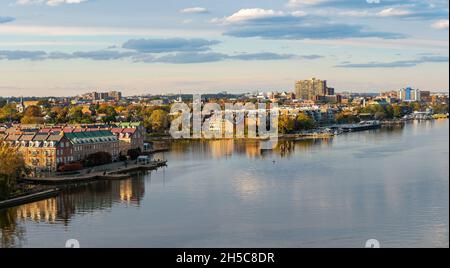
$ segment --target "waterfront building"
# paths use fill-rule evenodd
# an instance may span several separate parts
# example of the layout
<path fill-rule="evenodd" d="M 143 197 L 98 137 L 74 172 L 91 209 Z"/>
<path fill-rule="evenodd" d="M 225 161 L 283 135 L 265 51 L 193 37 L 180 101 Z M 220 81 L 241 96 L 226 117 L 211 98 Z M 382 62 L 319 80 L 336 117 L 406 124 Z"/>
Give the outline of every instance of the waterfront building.
<path fill-rule="evenodd" d="M 35 172 L 51 172 L 56 171 L 59 164 L 73 162 L 73 150 L 68 139 L 62 133 L 54 134 L 31 132 L 23 132 L 21 133 L 11 133 L 6 135 L 3 139 L 3 143 L 9 146 L 17 147 L 22 154 L 26 165 L 28 167 Z"/>
<path fill-rule="evenodd" d="M 73 148 L 73 161 L 79 161 L 83 160 L 88 156 L 95 153 L 101 152 L 105 152 L 110 154 L 113 161 L 118 159 L 120 152 L 119 141 L 115 135 L 110 131 L 105 130 L 89 131 L 80 131 L 76 130 L 72 132 L 63 134 L 66 136 Z"/>

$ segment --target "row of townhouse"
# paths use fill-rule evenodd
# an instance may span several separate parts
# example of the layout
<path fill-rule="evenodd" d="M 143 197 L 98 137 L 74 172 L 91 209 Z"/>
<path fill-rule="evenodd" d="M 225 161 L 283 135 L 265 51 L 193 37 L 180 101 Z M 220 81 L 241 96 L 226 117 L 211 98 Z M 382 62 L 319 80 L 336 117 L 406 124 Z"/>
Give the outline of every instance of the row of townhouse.
<path fill-rule="evenodd" d="M 123 122 L 109 125 L 105 124 L 84 124 L 70 125 L 66 124 L 49 126 L 41 125 L 22 125 L 20 124 L 12 126 L 6 130 L 6 133 L 14 133 L 28 131 L 33 131 L 41 133 L 56 133 L 60 132 L 67 133 L 92 132 L 99 131 L 108 131 L 115 135 L 119 142 L 120 153 L 123 155 L 127 155 L 130 149 L 140 149 L 142 152 L 144 149 L 145 129 L 140 122 Z"/>
<path fill-rule="evenodd" d="M 60 164 L 65 164 L 80 161 L 86 158 L 88 155 L 99 152 L 106 152 L 112 155 L 113 160 L 117 159 L 120 153 L 119 146 L 119 142 L 116 136 L 109 131 L 91 131 L 89 132 L 78 132 L 74 133 L 54 132 L 50 133 L 28 132 L 2 134 L 0 138 L 2 142 L 2 146 L 10 146 L 18 148 L 24 158 L 25 164 L 35 172 L 54 172 Z"/>

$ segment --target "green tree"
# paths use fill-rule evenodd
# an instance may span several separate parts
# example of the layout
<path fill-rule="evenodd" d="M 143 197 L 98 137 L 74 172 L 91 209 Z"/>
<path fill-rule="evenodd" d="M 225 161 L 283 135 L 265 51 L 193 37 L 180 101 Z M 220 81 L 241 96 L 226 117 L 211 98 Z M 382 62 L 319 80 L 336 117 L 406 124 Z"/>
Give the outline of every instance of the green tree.
<path fill-rule="evenodd" d="M 305 130 L 309 129 L 314 128 L 315 124 L 314 120 L 310 117 L 307 115 L 303 113 L 301 113 L 297 116 L 295 124 L 296 125 L 296 129 L 301 130 Z"/>
<path fill-rule="evenodd" d="M 395 118 L 399 118 L 403 116 L 403 111 L 402 107 L 398 105 L 394 105 L 393 108 L 393 117 Z"/>
<path fill-rule="evenodd" d="M 82 107 L 78 106 L 75 106 L 70 108 L 67 115 L 71 123 L 81 123 L 83 119 L 83 116 Z"/>
<path fill-rule="evenodd" d="M 106 123 L 108 122 L 112 122 L 116 120 L 117 113 L 114 107 L 109 105 L 101 105 L 96 111 L 97 114 L 103 114 L 105 115 L 102 120 Z"/>

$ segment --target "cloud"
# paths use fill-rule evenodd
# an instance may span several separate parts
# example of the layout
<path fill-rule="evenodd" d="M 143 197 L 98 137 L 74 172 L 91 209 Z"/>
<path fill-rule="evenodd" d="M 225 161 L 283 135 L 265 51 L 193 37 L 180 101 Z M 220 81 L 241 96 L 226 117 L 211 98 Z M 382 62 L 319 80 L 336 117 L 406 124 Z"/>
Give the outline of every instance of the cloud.
<path fill-rule="evenodd" d="M 253 20 L 257 20 L 271 18 L 285 17 L 285 13 L 281 11 L 269 10 L 258 8 L 253 8 L 251 9 L 242 9 L 235 13 L 230 16 L 226 17 L 222 19 L 216 19 L 217 22 L 229 23 L 229 24 L 249 21 Z"/>
<path fill-rule="evenodd" d="M 103 60 L 115 60 L 125 58 L 127 58 L 134 55 L 134 53 L 128 52 L 122 52 L 107 50 L 98 50 L 100 51 L 79 52 L 75 52 L 70 55 L 70 58 L 79 59 Z"/>
<path fill-rule="evenodd" d="M 248 61 L 253 60 L 279 60 L 294 59 L 299 58 L 301 57 L 296 55 L 290 54 L 284 54 L 270 53 L 264 52 L 266 53 L 245 53 L 228 57 L 231 59 L 236 59 Z"/>
<path fill-rule="evenodd" d="M 448 30 L 449 28 L 449 21 L 448 19 L 446 20 L 441 20 L 434 22 L 431 26 L 432 28 L 437 29 L 441 29 Z"/>
<path fill-rule="evenodd" d="M 32 60 L 30 61 L 84 59 L 98 61 L 102 61 L 126 59 L 130 59 L 135 62 L 154 63 L 188 64 L 214 62 L 229 60 L 252 61 L 288 60 L 312 60 L 324 57 L 319 55 L 308 55 L 280 54 L 267 52 L 255 53 L 243 53 L 230 55 L 222 53 L 212 52 L 181 52 L 170 54 L 166 54 L 162 56 L 156 56 L 154 54 L 135 52 L 123 52 L 111 50 L 87 51 L 79 51 L 71 53 L 36 51 L 12 51 L 4 50 L 0 52 L 0 60 Z"/>
<path fill-rule="evenodd" d="M 228 57 L 226 54 L 210 52 L 206 53 L 188 52 L 184 52 L 171 55 L 167 55 L 153 59 L 152 62 L 157 62 L 177 64 L 200 63 L 215 62 L 224 60 Z"/>
<path fill-rule="evenodd" d="M 448 63 L 449 61 L 448 56 L 424 56 L 417 59 L 411 60 L 407 60 L 388 62 L 379 62 L 357 63 L 348 63 L 337 65 L 334 67 L 343 68 L 399 68 L 412 67 L 416 66 L 420 64 L 429 63 Z"/>
<path fill-rule="evenodd" d="M 405 36 L 401 34 L 377 31 L 373 31 L 360 25 L 354 25 L 328 22 L 329 19 L 319 16 L 308 15 L 304 12 L 294 12 L 288 13 L 281 11 L 258 9 L 243 9 L 229 16 L 222 19 L 217 19 L 213 22 L 221 22 L 226 28 L 224 35 L 243 38 L 250 37 L 257 37 L 265 39 L 289 39 L 293 40 L 310 39 L 332 39 L 359 38 L 376 37 L 386 39 L 395 39 L 404 38 Z"/>
<path fill-rule="evenodd" d="M 14 18 L 10 17 L 1 17 L 0 15 L 0 24 L 5 23 L 11 22 L 15 20 Z"/>
<path fill-rule="evenodd" d="M 287 4 L 288 7 L 298 7 L 310 5 L 315 5 L 328 2 L 331 0 L 289 0 L 289 1 Z"/>
<path fill-rule="evenodd" d="M 49 6 L 58 6 L 64 4 L 80 4 L 80 3 L 88 1 L 89 0 L 17 0 L 16 3 L 16 4 L 21 5 L 32 5 L 45 4 Z"/>
<path fill-rule="evenodd" d="M 135 53 L 125 52 L 121 52 L 108 50 L 104 50 L 83 52 L 79 51 L 71 53 L 54 52 L 34 51 L 12 50 L 0 50 L 0 60 L 30 60 L 34 61 L 41 60 L 58 60 L 79 59 L 102 60 L 114 60 L 131 57 Z"/>
<path fill-rule="evenodd" d="M 195 39 L 169 38 L 171 39 L 133 39 L 128 41 L 122 45 L 122 48 L 133 50 L 140 52 L 147 53 L 154 53 L 177 52 L 194 52 L 205 51 L 210 50 L 210 47 L 214 45 L 221 43 L 215 40 Z"/>
<path fill-rule="evenodd" d="M 201 7 L 190 7 L 192 8 L 187 8 L 180 10 L 181 13 L 192 14 L 205 14 L 209 13 L 208 9 Z"/>
<path fill-rule="evenodd" d="M 384 9 L 377 13 L 378 16 L 384 17 L 401 16 L 405 16 L 410 15 L 413 13 L 410 11 L 405 9 L 395 8 L 386 8 L 388 9 Z"/>
<path fill-rule="evenodd" d="M 259 37 L 265 39 L 286 39 L 291 40 L 314 39 L 335 39 L 358 38 L 366 38 L 373 37 L 385 39 L 400 39 L 406 37 L 402 34 L 392 33 L 386 32 L 372 31 L 365 29 L 362 25 L 332 24 L 322 23 L 315 25 L 291 25 L 287 24 L 255 26 L 249 26 L 231 29 L 223 33 L 228 36 L 247 38 L 252 37 Z"/>
<path fill-rule="evenodd" d="M 0 51 L 0 60 L 24 60 L 22 59 L 31 60 L 42 60 L 46 59 L 47 55 L 47 53 L 43 51 L 23 51 L 16 50 L 12 51 Z"/>
<path fill-rule="evenodd" d="M 229 60 L 252 61 L 266 61 L 289 60 L 302 60 L 300 59 L 308 60 L 312 60 L 324 57 L 323 56 L 317 55 L 306 55 L 300 56 L 292 54 L 280 54 L 267 52 L 255 53 L 244 53 L 233 55 L 229 55 L 221 53 L 210 52 L 204 53 L 191 52 L 189 53 L 178 53 L 170 55 L 167 55 L 155 58 L 156 57 L 144 58 L 140 55 L 134 58 L 135 61 L 152 62 L 157 62 L 177 64 L 200 63 L 215 62 Z"/>

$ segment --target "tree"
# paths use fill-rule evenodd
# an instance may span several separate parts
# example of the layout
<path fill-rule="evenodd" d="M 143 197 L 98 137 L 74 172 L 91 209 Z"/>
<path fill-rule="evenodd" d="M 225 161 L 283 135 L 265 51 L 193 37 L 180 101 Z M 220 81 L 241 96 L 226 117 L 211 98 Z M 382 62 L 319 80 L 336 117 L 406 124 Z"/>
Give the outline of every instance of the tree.
<path fill-rule="evenodd" d="M 143 121 L 146 122 L 147 120 L 147 125 L 150 124 L 151 130 L 151 131 L 160 133 L 167 129 L 169 124 L 168 115 L 169 114 L 165 111 L 160 109 L 153 111 L 149 119 Z"/>
<path fill-rule="evenodd" d="M 14 121 L 18 120 L 19 116 L 17 110 L 11 105 L 4 105 L 0 110 L 0 121 L 3 122 L 10 121 Z"/>
<path fill-rule="evenodd" d="M 431 107 L 433 110 L 435 114 L 444 114 L 449 113 L 449 105 L 444 103 L 438 103 L 440 104 L 435 104 Z"/>
<path fill-rule="evenodd" d="M 68 112 L 69 121 L 72 123 L 81 123 L 82 119 L 83 121 L 83 116 L 82 107 L 80 106 L 75 106 L 71 108 L 70 108 Z"/>
<path fill-rule="evenodd" d="M 24 112 L 24 116 L 33 117 L 42 117 L 42 112 L 40 107 L 38 106 L 32 105 L 28 107 L 27 107 L 25 111 Z"/>
<path fill-rule="evenodd" d="M 393 108 L 393 117 L 395 118 L 399 118 L 403 116 L 403 111 L 402 107 L 398 105 L 394 105 Z"/>
<path fill-rule="evenodd" d="M 136 160 L 141 154 L 141 150 L 140 148 L 136 148 L 134 149 L 130 149 L 127 151 L 127 155 L 129 156 L 131 160 Z"/>
<path fill-rule="evenodd" d="M 54 123 L 65 123 L 68 121 L 68 117 L 69 109 L 66 107 L 64 108 L 57 106 L 51 108 L 49 115 Z"/>
<path fill-rule="evenodd" d="M 9 197 L 16 184 L 17 179 L 25 172 L 25 163 L 22 155 L 17 148 L 10 147 L 0 143 L 0 199 L 4 199 Z"/>
<path fill-rule="evenodd" d="M 88 167 L 91 167 L 101 165 L 108 164 L 112 162 L 112 157 L 110 153 L 106 152 L 98 152 L 89 155 L 86 157 L 84 165 Z"/>
<path fill-rule="evenodd" d="M 386 113 L 382 111 L 379 111 L 375 113 L 375 119 L 378 120 L 382 120 L 386 118 L 387 118 Z"/>
<path fill-rule="evenodd" d="M 355 123 L 359 121 L 358 117 L 350 113 L 343 112 L 339 112 L 341 113 L 336 114 L 335 119 L 336 122 L 340 124 L 344 124 Z"/>
<path fill-rule="evenodd" d="M 102 119 L 104 123 L 111 122 L 116 120 L 117 113 L 114 107 L 109 105 L 105 105 L 103 104 L 97 109 L 96 113 L 99 114 L 103 114 L 106 116 L 102 118 Z"/>
<path fill-rule="evenodd" d="M 278 122 L 279 132 L 283 134 L 289 133 L 293 131 L 295 127 L 295 121 L 288 116 L 290 115 L 284 114 L 280 114 Z"/>
<path fill-rule="evenodd" d="M 33 105 L 28 107 L 27 107 L 21 120 L 21 123 L 24 124 L 40 124 L 44 122 L 44 120 L 42 116 L 42 112 L 40 107 L 38 106 Z"/>
<path fill-rule="evenodd" d="M 315 125 L 315 123 L 313 119 L 307 115 L 303 113 L 301 113 L 297 116 L 295 124 L 296 125 L 296 129 L 301 130 L 305 130 L 313 128 Z"/>

